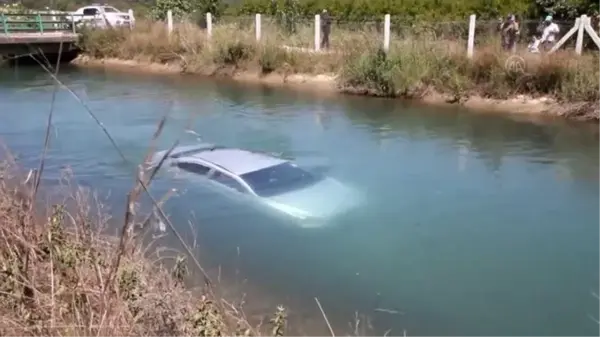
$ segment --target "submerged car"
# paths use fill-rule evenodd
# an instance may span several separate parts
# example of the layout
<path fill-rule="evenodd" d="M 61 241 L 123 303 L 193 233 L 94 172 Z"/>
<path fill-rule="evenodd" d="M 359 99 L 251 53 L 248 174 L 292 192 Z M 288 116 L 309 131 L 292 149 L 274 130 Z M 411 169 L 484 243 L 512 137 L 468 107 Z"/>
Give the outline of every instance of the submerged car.
<path fill-rule="evenodd" d="M 296 218 L 302 226 L 309 227 L 319 226 L 326 220 L 346 212 L 358 206 L 362 198 L 357 191 L 326 175 L 310 172 L 285 159 L 274 157 L 265 153 L 208 144 L 193 145 L 176 147 L 164 160 L 162 167 L 176 170 L 200 178 L 199 182 L 205 182 L 230 195 L 251 201 Z M 151 165 L 158 165 L 162 158 L 166 155 L 167 151 L 162 151 L 155 153 Z"/>

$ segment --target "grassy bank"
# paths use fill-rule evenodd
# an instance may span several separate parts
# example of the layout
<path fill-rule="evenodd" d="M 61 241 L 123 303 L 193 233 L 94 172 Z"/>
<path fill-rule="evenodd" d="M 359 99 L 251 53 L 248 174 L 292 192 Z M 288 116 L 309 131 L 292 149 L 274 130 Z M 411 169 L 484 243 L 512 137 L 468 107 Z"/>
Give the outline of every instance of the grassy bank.
<path fill-rule="evenodd" d="M 25 179 L 14 174 L 15 162 L 4 162 L 0 174 L 0 335 L 61 336 L 155 336 L 159 335 L 182 336 L 283 335 L 285 326 L 285 310 L 278 308 L 270 324 L 265 322 L 263 331 L 252 327 L 238 307 L 230 304 L 218 295 L 218 284 L 205 285 L 203 289 L 192 291 L 184 285 L 191 277 L 195 264 L 188 265 L 182 255 L 174 254 L 168 268 L 164 263 L 165 257 L 150 246 L 142 244 L 139 236 L 134 235 L 130 228 L 141 228 L 143 223 L 134 221 L 128 214 L 124 220 L 123 241 L 118 237 L 109 237 L 99 234 L 106 224 L 109 217 L 92 196 L 74 188 L 65 189 L 65 201 L 46 209 L 38 204 L 35 208 L 31 202 L 36 196 L 34 179 Z M 140 192 L 138 184 L 130 195 Z M 135 198 L 131 198 L 129 206 L 133 207 Z"/>
<path fill-rule="evenodd" d="M 87 32 L 81 45 L 88 56 L 98 59 L 111 58 L 156 63 L 169 63 L 178 67 L 181 72 L 211 75 L 226 75 L 253 71 L 263 75 L 274 73 L 283 75 L 298 74 L 330 74 L 336 76 L 338 87 L 341 91 L 388 97 L 421 98 L 434 92 L 444 95 L 449 102 L 462 102 L 474 96 L 500 100 L 504 100 L 521 95 L 550 98 L 564 107 L 563 114 L 598 120 L 597 103 L 599 99 L 600 74 L 598 53 L 576 57 L 569 51 L 558 52 L 550 56 L 522 54 L 523 67 L 507 67 L 509 55 L 500 50 L 496 40 L 477 45 L 474 59 L 466 58 L 465 41 L 435 40 L 425 33 L 401 40 L 393 38 L 389 53 L 381 52 L 381 35 L 377 33 L 333 30 L 331 39 L 332 43 L 331 52 L 312 53 L 307 50 L 312 47 L 313 35 L 311 26 L 300 27 L 297 34 L 286 35 L 273 26 L 263 25 L 262 43 L 256 43 L 252 25 L 224 24 L 215 26 L 210 43 L 204 31 L 191 24 L 179 24 L 171 36 L 167 35 L 164 24 L 140 22 L 134 30 L 112 30 Z"/>

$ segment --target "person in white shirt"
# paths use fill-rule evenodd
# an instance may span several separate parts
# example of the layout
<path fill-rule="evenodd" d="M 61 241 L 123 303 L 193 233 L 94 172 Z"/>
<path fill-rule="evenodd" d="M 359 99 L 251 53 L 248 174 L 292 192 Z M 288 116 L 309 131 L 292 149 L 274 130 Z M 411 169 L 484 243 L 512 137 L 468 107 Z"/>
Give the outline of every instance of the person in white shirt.
<path fill-rule="evenodd" d="M 529 47 L 530 51 L 535 53 L 539 53 L 539 45 L 542 44 L 544 50 L 548 50 L 552 48 L 552 47 L 556 41 L 556 37 L 560 30 L 559 26 L 553 22 L 553 19 L 551 15 L 548 15 L 545 19 L 543 23 L 543 30 L 542 35 L 540 39 L 534 37 L 534 41 Z"/>

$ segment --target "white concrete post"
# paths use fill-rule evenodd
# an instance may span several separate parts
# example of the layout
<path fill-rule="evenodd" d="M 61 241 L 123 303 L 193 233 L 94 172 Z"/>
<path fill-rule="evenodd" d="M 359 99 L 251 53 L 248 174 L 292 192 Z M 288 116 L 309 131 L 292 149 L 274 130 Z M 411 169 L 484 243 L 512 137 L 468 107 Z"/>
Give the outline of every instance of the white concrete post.
<path fill-rule="evenodd" d="M 321 36 L 320 38 L 321 33 L 320 16 L 318 13 L 316 16 L 315 14 L 315 26 L 314 45 L 314 49 L 315 51 L 319 51 L 320 49 L 320 44 Z"/>
<path fill-rule="evenodd" d="M 577 55 L 581 55 L 582 54 L 583 40 L 585 28 L 585 24 L 587 20 L 587 16 L 586 15 L 582 15 L 580 19 L 577 34 L 576 42 L 575 51 Z"/>
<path fill-rule="evenodd" d="M 255 30 L 256 40 L 259 41 L 261 40 L 261 14 L 256 14 L 255 17 Z"/>
<path fill-rule="evenodd" d="M 547 53 L 547 54 L 551 54 L 555 52 L 557 50 L 573 35 L 577 32 L 580 24 L 582 24 L 581 19 L 582 18 L 576 18 L 575 24 L 574 25 L 567 33 L 563 35 L 561 39 L 557 42 L 554 45 Z"/>
<path fill-rule="evenodd" d="M 468 58 L 472 58 L 474 53 L 474 40 L 475 34 L 476 18 L 476 14 L 471 14 L 469 20 L 468 40 L 467 51 L 467 56 Z"/>
<path fill-rule="evenodd" d="M 173 21 L 172 10 L 168 10 L 167 13 L 167 31 L 169 35 L 172 33 L 173 29 Z"/>
<path fill-rule="evenodd" d="M 207 36 L 210 38 L 212 35 L 212 17 L 211 13 L 206 13 L 206 17 L 207 31 Z"/>
<path fill-rule="evenodd" d="M 385 52 L 388 52 L 390 47 L 390 22 L 391 18 L 389 14 L 384 15 L 384 35 L 383 48 Z"/>
<path fill-rule="evenodd" d="M 128 9 L 129 23 L 129 28 L 132 29 L 133 27 L 134 14 L 132 9 Z"/>

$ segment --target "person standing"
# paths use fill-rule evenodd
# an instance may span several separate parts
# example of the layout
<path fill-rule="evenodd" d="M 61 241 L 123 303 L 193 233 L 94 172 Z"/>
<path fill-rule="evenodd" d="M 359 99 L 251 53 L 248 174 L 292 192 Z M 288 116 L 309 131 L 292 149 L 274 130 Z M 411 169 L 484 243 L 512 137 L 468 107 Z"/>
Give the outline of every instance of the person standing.
<path fill-rule="evenodd" d="M 331 29 L 331 18 L 329 14 L 326 9 L 323 9 L 320 20 L 321 26 L 321 32 L 322 36 L 321 43 L 321 49 L 329 49 L 330 46 L 329 37 Z"/>
<path fill-rule="evenodd" d="M 516 52 L 517 41 L 520 34 L 520 30 L 519 25 L 516 19 L 515 15 L 511 14 L 507 16 L 506 20 L 502 23 L 501 28 L 502 48 L 507 51 L 511 51 L 512 53 Z"/>
<path fill-rule="evenodd" d="M 556 36 L 560 31 L 559 26 L 553 22 L 553 17 L 549 14 L 542 23 L 538 29 L 538 33 L 541 33 L 541 38 L 537 39 L 534 35 L 534 41 L 529 48 L 532 53 L 539 53 L 539 47 L 541 43 L 543 50 L 547 51 L 552 48 L 556 40 Z"/>
<path fill-rule="evenodd" d="M 556 37 L 560 31 L 559 26 L 553 22 L 553 17 L 549 14 L 545 19 L 543 25 L 543 32 L 540 41 L 544 50 L 548 50 L 552 48 L 556 41 Z"/>

